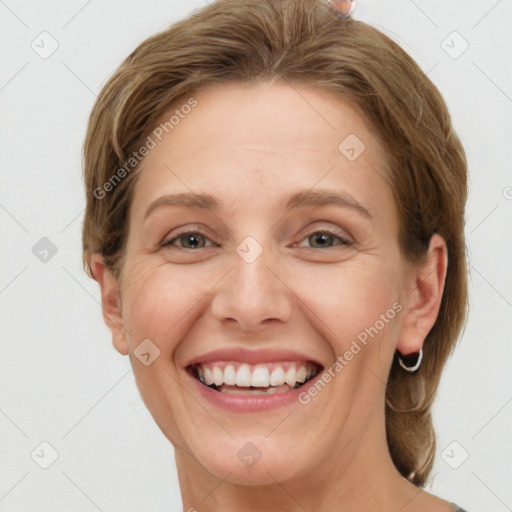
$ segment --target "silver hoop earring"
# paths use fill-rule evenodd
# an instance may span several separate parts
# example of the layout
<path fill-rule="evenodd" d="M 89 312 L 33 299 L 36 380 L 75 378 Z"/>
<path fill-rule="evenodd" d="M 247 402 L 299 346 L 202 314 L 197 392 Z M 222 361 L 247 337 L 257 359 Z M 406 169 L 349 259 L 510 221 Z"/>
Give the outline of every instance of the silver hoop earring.
<path fill-rule="evenodd" d="M 421 364 L 423 356 L 423 352 L 422 347 L 419 352 L 405 356 L 401 355 L 398 351 L 398 359 L 400 366 L 408 372 L 413 373 L 417 371 Z"/>

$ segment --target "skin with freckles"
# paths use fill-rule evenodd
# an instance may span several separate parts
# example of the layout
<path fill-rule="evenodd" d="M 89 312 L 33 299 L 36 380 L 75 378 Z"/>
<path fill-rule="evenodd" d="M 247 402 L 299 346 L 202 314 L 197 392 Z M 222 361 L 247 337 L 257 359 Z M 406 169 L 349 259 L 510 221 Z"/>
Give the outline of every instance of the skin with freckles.
<path fill-rule="evenodd" d="M 386 154 L 363 117 L 346 100 L 315 88 L 274 82 L 255 85 L 225 84 L 195 93 L 198 105 L 146 156 L 131 205 L 126 257 L 119 282 L 103 267 L 101 255 L 94 255 L 92 269 L 101 287 L 104 317 L 113 334 L 114 348 L 130 357 L 140 394 L 162 432 L 174 445 L 184 507 L 200 511 L 270 510 L 361 511 L 450 511 L 449 504 L 413 486 L 397 472 L 389 455 L 385 432 L 384 401 L 385 385 L 395 349 L 407 355 L 420 349 L 438 314 L 446 270 L 446 247 L 441 237 L 433 235 L 425 265 L 416 268 L 403 259 L 398 242 L 399 223 L 388 176 Z M 252 350 L 293 349 L 328 368 L 349 349 L 353 340 L 397 303 L 402 308 L 307 405 L 295 402 L 264 411 L 244 412 L 225 410 L 204 398 L 199 383 L 186 368 L 190 361 L 215 349 L 244 347 Z M 219 204 L 163 204 L 149 208 L 158 199 L 171 194 L 208 194 Z M 355 134 L 365 145 L 364 151 L 352 162 L 337 148 L 349 134 Z M 148 338 L 161 352 L 150 365 L 145 365 L 133 354 L 138 345 Z M 263 251 L 249 264 L 236 250 L 250 235 Z M 249 442 L 256 446 L 262 458 L 249 468 L 236 455 Z M 287 206 L 289 196 L 302 192 L 323 194 L 321 204 L 306 200 Z M 327 194 L 343 196 L 344 201 L 326 203 Z"/>

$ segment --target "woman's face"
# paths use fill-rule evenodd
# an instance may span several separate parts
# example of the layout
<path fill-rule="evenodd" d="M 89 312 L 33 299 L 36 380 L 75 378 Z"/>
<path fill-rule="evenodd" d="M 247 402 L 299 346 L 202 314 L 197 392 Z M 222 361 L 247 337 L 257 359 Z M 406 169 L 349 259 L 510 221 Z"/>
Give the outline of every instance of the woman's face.
<path fill-rule="evenodd" d="M 171 440 L 184 464 L 236 483 L 274 483 L 329 468 L 329 461 L 346 461 L 363 446 L 372 451 L 384 446 L 384 387 L 402 323 L 406 266 L 399 254 L 397 212 L 386 177 L 385 154 L 359 114 L 344 100 L 313 88 L 264 83 L 256 86 L 224 85 L 195 93 L 196 106 L 180 110 L 179 121 L 150 134 L 156 145 L 146 156 L 130 210 L 127 252 L 121 282 L 121 309 L 125 332 L 114 336 L 116 349 L 129 354 L 142 397 L 162 432 Z M 161 120 L 169 121 L 172 111 Z"/>

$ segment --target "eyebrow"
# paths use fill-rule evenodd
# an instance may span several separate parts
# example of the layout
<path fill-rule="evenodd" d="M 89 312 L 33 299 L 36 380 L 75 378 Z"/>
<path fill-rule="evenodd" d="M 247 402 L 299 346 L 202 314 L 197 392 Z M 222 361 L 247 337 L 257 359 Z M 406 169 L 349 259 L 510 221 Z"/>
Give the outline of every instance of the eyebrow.
<path fill-rule="evenodd" d="M 335 192 L 328 190 L 303 190 L 283 197 L 284 209 L 291 210 L 295 210 L 304 207 L 335 205 L 352 209 L 359 213 L 365 217 L 371 219 L 372 215 L 367 209 L 346 192 Z M 203 209 L 214 210 L 219 210 L 224 203 L 208 193 L 200 194 L 190 192 L 188 193 L 169 194 L 161 197 L 152 202 L 146 211 L 144 219 L 147 219 L 153 211 L 164 206 L 170 206 L 174 205 L 194 207 Z"/>
<path fill-rule="evenodd" d="M 316 191 L 308 190 L 304 190 L 293 194 L 286 199 L 285 208 L 287 209 L 294 210 L 303 207 L 334 205 L 353 209 L 369 219 L 373 217 L 372 216 L 368 209 L 355 200 L 348 192 L 335 192 L 328 190 L 320 190 Z"/>

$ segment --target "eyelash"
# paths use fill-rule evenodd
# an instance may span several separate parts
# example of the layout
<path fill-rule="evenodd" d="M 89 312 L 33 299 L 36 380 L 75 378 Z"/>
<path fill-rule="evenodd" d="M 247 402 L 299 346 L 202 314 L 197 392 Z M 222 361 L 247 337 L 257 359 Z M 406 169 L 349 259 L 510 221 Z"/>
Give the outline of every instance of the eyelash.
<path fill-rule="evenodd" d="M 348 246 L 352 245 L 353 242 L 342 236 L 342 233 L 334 229 L 317 229 L 305 235 L 301 241 L 306 239 L 310 237 L 315 234 L 328 234 L 341 242 L 339 244 L 335 244 L 332 246 L 326 248 L 328 249 L 332 249 L 335 245 Z M 207 235 L 200 230 L 185 230 L 178 233 L 170 240 L 161 244 L 162 247 L 169 247 L 173 246 L 175 241 L 179 240 L 182 236 L 191 234 L 194 235 L 198 235 L 208 240 L 214 244 L 213 247 L 218 247 L 220 244 L 216 244 L 209 239 Z M 180 247 L 178 248 L 188 251 L 198 250 Z M 312 247 L 306 247 L 313 249 L 319 249 Z M 201 249 L 205 247 L 201 247 L 197 249 Z M 294 246 L 298 246 L 295 243 Z"/>

